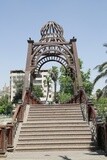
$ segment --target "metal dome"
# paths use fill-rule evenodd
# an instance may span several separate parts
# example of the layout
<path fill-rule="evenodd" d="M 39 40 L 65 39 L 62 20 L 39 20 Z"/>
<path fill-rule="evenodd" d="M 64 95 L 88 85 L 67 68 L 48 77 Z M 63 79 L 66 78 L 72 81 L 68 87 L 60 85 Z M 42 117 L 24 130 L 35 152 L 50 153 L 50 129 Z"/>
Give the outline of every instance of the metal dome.
<path fill-rule="evenodd" d="M 40 34 L 41 32 L 41 40 L 39 41 L 44 41 L 48 42 L 49 40 L 49 42 L 54 41 L 65 41 L 63 37 L 63 29 L 60 25 L 55 22 L 51 21 L 48 21 L 48 23 L 44 25 L 41 29 Z"/>

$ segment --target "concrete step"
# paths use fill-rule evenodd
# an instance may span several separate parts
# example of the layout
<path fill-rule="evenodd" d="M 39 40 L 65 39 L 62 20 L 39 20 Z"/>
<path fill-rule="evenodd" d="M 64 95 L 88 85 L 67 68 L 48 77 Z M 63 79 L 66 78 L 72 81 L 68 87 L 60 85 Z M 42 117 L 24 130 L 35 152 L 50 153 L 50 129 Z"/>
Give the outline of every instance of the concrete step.
<path fill-rule="evenodd" d="M 40 133 L 42 134 L 34 133 L 30 134 L 32 133 L 29 134 L 28 132 L 28 134 L 25 132 L 22 133 L 21 132 L 19 138 L 26 138 L 30 139 L 33 138 L 67 138 L 65 137 L 72 138 L 76 138 L 81 137 L 85 138 L 90 137 L 91 140 L 91 133 L 90 132 L 84 133 L 85 132 L 79 133 L 77 132 L 76 134 L 72 133 L 50 133 L 52 134 L 46 133 Z"/>
<path fill-rule="evenodd" d="M 47 110 L 48 111 L 53 110 L 51 111 L 56 110 L 63 110 L 61 111 L 66 110 L 72 110 L 70 111 L 75 110 L 81 110 L 81 108 L 79 107 L 53 107 L 55 108 L 51 107 L 39 107 L 41 108 L 37 107 L 34 107 L 30 108 L 30 111 L 39 111 L 43 110 L 46 111 Z"/>
<path fill-rule="evenodd" d="M 61 147 L 57 145 L 56 147 L 54 146 L 48 146 L 46 147 L 45 145 L 45 148 L 41 146 L 42 147 L 36 147 L 30 148 L 29 146 L 25 147 L 21 146 L 22 147 L 18 147 L 17 146 L 16 151 L 23 152 L 33 152 L 42 151 L 40 152 L 46 151 L 44 152 L 49 151 L 78 151 L 89 150 L 94 151 L 95 149 L 95 147 L 94 146 L 86 145 L 88 146 L 84 145 L 86 146 L 80 146 L 80 147 L 75 145 L 73 146 L 74 145 L 70 146 L 65 146 Z"/>
<path fill-rule="evenodd" d="M 83 118 L 82 115 L 65 115 L 67 114 L 63 115 L 62 114 L 56 115 L 58 114 L 54 115 L 56 114 L 46 115 L 39 115 L 35 114 L 37 115 L 28 115 L 28 118 L 61 118 L 59 117 L 66 118 L 76 118 L 74 117 L 78 118 L 81 117 L 79 118 Z"/>
<path fill-rule="evenodd" d="M 68 121 L 63 120 L 65 121 L 56 120 L 52 120 L 54 121 L 38 121 L 40 122 L 36 121 L 35 121 L 23 123 L 23 126 L 26 125 L 24 126 L 29 125 L 27 126 L 31 125 L 35 126 L 36 125 L 45 125 L 43 126 L 47 125 L 45 126 L 49 125 L 53 125 L 51 126 L 56 125 L 54 126 L 59 125 L 74 125 L 72 126 L 79 125 L 87 125 L 88 127 L 88 125 L 85 121 L 81 120 L 82 121 L 78 120 L 70 121 L 72 120 Z"/>
<path fill-rule="evenodd" d="M 29 111 L 29 115 L 36 115 L 34 114 L 40 115 L 44 115 L 45 114 L 50 115 L 54 114 L 57 115 L 61 115 L 59 114 L 66 115 L 64 114 L 69 115 L 74 115 L 72 114 L 77 115 L 81 114 L 81 111 L 79 110 L 72 110 L 72 112 L 69 112 L 69 110 L 64 111 L 66 110 L 62 111 L 59 110 L 59 112 L 51 111 Z"/>
<path fill-rule="evenodd" d="M 75 108 L 73 109 L 80 108 L 80 105 L 74 105 L 70 104 L 72 105 L 38 105 L 30 106 L 31 109 L 44 109 L 53 108 L 51 109 L 57 108 L 61 109 L 66 108 L 71 108 L 71 109 Z"/>
<path fill-rule="evenodd" d="M 80 127 L 82 126 L 78 127 L 46 127 L 48 128 L 44 127 L 40 128 L 42 127 L 38 128 L 39 127 L 22 127 L 21 129 L 22 133 L 24 131 L 29 131 L 30 129 L 31 132 L 36 131 L 36 132 L 39 131 L 44 131 L 42 132 L 47 131 L 47 132 L 50 131 L 48 132 L 55 131 L 53 132 L 58 131 L 82 131 L 80 130 L 85 131 L 89 131 L 89 129 L 86 125 L 86 127 Z"/>
<path fill-rule="evenodd" d="M 87 133 L 89 134 L 91 132 L 88 130 L 83 129 L 85 130 L 82 129 L 74 130 L 70 130 L 62 129 L 63 130 L 60 129 L 58 130 L 32 130 L 34 131 L 30 130 L 29 131 L 27 130 L 21 130 L 20 133 L 21 134 L 27 135 L 32 134 L 30 135 L 35 135 L 35 136 L 40 134 L 41 135 L 45 135 L 43 134 L 47 135 L 46 134 L 48 135 L 51 134 L 49 135 L 54 134 L 61 134 L 59 135 L 64 134 L 76 134 L 80 135 L 82 133 L 88 134 Z"/>
<path fill-rule="evenodd" d="M 86 144 L 85 142 L 83 143 L 79 142 L 75 144 L 76 143 L 67 143 L 69 142 L 65 143 L 61 144 L 63 143 L 49 143 L 45 144 L 47 143 L 43 144 L 45 143 L 39 144 L 25 144 L 27 145 L 19 144 L 17 146 L 16 151 L 29 151 L 27 150 L 36 151 L 41 151 L 39 150 L 43 151 L 42 150 L 44 151 L 49 150 L 47 151 L 55 150 L 59 150 L 57 151 L 62 150 L 78 150 L 89 149 L 93 149 L 95 148 L 92 143 L 87 142 Z"/>
<path fill-rule="evenodd" d="M 51 118 L 47 117 L 49 118 L 45 117 L 38 117 L 40 118 L 36 117 L 38 118 L 34 117 L 28 117 L 27 121 L 45 121 L 43 120 L 47 121 L 60 120 L 64 121 L 63 120 L 65 121 L 68 120 L 66 121 L 71 120 L 71 121 L 74 120 L 82 120 L 83 119 L 81 115 L 80 117 L 63 117 L 65 118 L 61 117 L 49 117 Z"/>
<path fill-rule="evenodd" d="M 39 137 L 29 137 L 29 139 L 26 137 L 19 137 L 19 144 L 21 142 L 22 144 L 22 140 L 24 142 L 30 142 L 28 141 L 33 142 L 31 141 L 35 142 L 39 142 L 37 141 L 42 142 L 46 141 L 44 142 L 48 141 L 52 142 L 53 141 L 59 141 L 57 142 L 62 141 L 70 141 L 74 142 L 81 141 L 88 141 L 86 140 L 90 141 L 91 137 L 91 135 L 87 135 L 84 137 L 85 136 L 72 137 L 64 136 L 58 137 L 52 136 L 54 137 L 50 136 L 46 136 L 42 137 L 43 136 Z"/>
<path fill-rule="evenodd" d="M 41 142 L 42 141 L 19 141 L 17 145 L 18 146 L 22 146 L 22 145 L 26 146 L 30 145 L 31 146 L 36 146 L 45 145 L 43 146 L 48 145 L 69 145 L 67 146 L 71 145 L 75 145 L 73 144 L 77 145 L 81 145 L 79 146 L 85 145 L 89 144 L 87 145 L 93 145 L 93 141 L 92 143 L 91 140 L 87 140 L 87 138 L 84 142 L 84 140 L 75 140 L 77 141 L 69 140 L 65 140 L 61 141 L 63 140 L 59 140 L 55 141 L 57 140 L 51 141 L 47 140 L 46 142 L 46 140 Z"/>
<path fill-rule="evenodd" d="M 85 125 L 78 125 L 66 124 L 68 125 L 64 124 L 53 124 L 55 125 L 50 124 L 46 125 L 48 124 L 43 125 L 45 124 L 41 124 L 35 125 L 37 124 L 33 125 L 31 124 L 29 125 L 22 125 L 22 129 L 25 128 L 32 129 L 43 128 L 47 128 L 45 129 L 50 128 L 50 129 L 54 128 L 52 129 L 57 128 L 67 128 L 65 129 L 70 128 L 88 128 L 89 130 L 89 126 Z"/>
<path fill-rule="evenodd" d="M 17 144 L 16 151 L 41 151 L 66 150 L 74 150 L 93 149 L 93 143 L 91 140 L 91 133 L 88 125 L 83 119 L 80 107 L 80 105 L 76 104 L 70 104 L 68 105 L 32 105 L 30 108 L 27 119 L 27 122 L 22 124 L 18 142 Z"/>
<path fill-rule="evenodd" d="M 35 104 L 37 105 L 31 105 L 30 108 L 51 108 L 49 107 L 54 108 L 68 108 L 66 107 L 70 108 L 69 107 L 73 108 L 77 108 L 80 107 L 80 104 L 74 104 L 76 103 L 72 104 L 74 103 L 70 104 L 65 104 L 51 105 L 43 105 L 39 104 L 41 105 Z"/>

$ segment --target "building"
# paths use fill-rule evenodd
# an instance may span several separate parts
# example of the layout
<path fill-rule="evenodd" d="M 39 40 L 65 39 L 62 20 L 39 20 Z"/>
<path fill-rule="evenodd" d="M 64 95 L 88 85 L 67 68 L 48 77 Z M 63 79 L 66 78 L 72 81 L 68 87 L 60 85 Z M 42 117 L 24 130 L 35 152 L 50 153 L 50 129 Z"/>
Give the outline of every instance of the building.
<path fill-rule="evenodd" d="M 10 87 L 5 84 L 3 88 L 2 89 L 1 91 L 0 89 L 0 98 L 3 96 L 8 95 L 9 98 L 10 96 Z"/>
<path fill-rule="evenodd" d="M 16 87 L 15 82 L 21 80 L 23 80 L 25 76 L 25 72 L 22 70 L 14 70 L 10 71 L 10 98 L 12 102 L 14 96 L 15 96 L 16 91 Z M 42 87 L 43 93 L 44 96 L 39 99 L 42 101 L 46 101 L 47 91 L 47 85 L 43 82 L 46 80 L 46 76 L 49 76 L 48 70 L 42 70 L 38 73 L 40 74 L 36 74 L 36 78 L 33 83 L 33 85 L 38 85 Z M 53 98 L 52 85 L 50 84 L 49 92 L 48 101 L 51 102 Z"/>
<path fill-rule="evenodd" d="M 14 70 L 10 71 L 10 100 L 12 101 L 14 96 L 15 96 L 16 91 L 16 87 L 15 82 L 18 81 L 24 80 L 25 74 L 26 73 L 22 70 Z"/>
<path fill-rule="evenodd" d="M 39 99 L 44 102 L 46 101 L 47 93 L 47 86 L 45 82 L 46 80 L 46 76 L 49 76 L 49 74 L 48 70 L 40 70 L 39 74 L 36 74 L 36 78 L 33 83 L 34 85 L 38 85 L 42 87 L 43 93 L 44 96 Z M 53 91 L 52 87 L 52 83 L 50 83 L 49 92 L 47 101 L 50 102 L 52 102 L 53 98 L 53 94 L 52 89 Z"/>

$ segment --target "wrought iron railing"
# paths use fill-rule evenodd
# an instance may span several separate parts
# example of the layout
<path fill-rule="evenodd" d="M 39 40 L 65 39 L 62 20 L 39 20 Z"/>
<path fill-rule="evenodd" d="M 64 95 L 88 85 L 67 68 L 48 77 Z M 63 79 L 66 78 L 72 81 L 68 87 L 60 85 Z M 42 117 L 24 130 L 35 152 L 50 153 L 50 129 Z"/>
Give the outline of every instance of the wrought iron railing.
<path fill-rule="evenodd" d="M 8 151 L 10 151 L 14 150 L 14 139 L 18 126 L 20 122 L 23 122 L 25 107 L 26 109 L 26 104 L 35 104 L 40 103 L 31 93 L 27 91 L 25 95 L 24 101 L 22 103 L 18 104 L 13 115 L 12 121 L 4 125 L 0 125 L 0 154 L 6 155 L 4 154 Z"/>
<path fill-rule="evenodd" d="M 107 155 L 107 117 L 105 122 L 103 121 L 102 121 L 101 117 L 98 116 L 97 110 L 93 103 L 92 104 L 92 100 L 88 98 L 84 90 L 82 89 L 80 89 L 76 95 L 74 97 L 73 101 L 75 102 L 79 102 L 81 106 L 81 110 L 83 115 L 83 120 L 87 121 L 88 125 L 89 124 L 92 135 L 92 139 L 95 143 L 95 144 L 99 149 L 103 149 L 105 151 L 105 155 Z"/>

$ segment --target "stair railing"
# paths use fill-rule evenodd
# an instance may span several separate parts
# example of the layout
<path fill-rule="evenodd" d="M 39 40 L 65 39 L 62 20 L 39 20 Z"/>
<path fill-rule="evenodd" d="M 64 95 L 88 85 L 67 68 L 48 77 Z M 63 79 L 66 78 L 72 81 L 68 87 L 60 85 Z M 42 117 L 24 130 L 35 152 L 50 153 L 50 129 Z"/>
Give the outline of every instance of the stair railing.
<path fill-rule="evenodd" d="M 20 122 L 23 122 L 24 115 L 24 111 L 26 106 L 26 104 L 34 104 L 39 102 L 28 92 L 25 93 L 24 101 L 18 104 L 17 105 L 14 113 L 13 114 L 12 121 L 4 125 L 0 125 L 0 154 L 6 155 L 4 154 L 8 151 L 13 151 L 14 147 L 13 145 L 14 145 L 13 143 L 17 129 Z"/>
<path fill-rule="evenodd" d="M 6 125 L 0 125 L 0 154 L 4 154 L 3 155 L 6 153 L 7 149 L 7 145 L 6 132 Z"/>
<path fill-rule="evenodd" d="M 74 97 L 73 102 L 77 103 L 78 102 L 79 102 L 81 106 L 82 116 L 83 114 L 83 119 L 85 122 L 86 120 L 88 124 L 89 124 L 92 135 L 92 139 L 95 143 L 95 144 L 98 148 L 104 150 L 105 152 L 106 157 L 107 155 L 107 117 L 105 122 L 104 123 L 99 115 L 98 117 L 98 113 L 96 108 L 92 102 L 92 100 L 88 98 L 84 90 L 85 89 L 80 89 Z"/>

